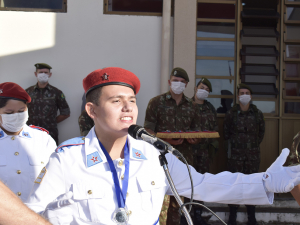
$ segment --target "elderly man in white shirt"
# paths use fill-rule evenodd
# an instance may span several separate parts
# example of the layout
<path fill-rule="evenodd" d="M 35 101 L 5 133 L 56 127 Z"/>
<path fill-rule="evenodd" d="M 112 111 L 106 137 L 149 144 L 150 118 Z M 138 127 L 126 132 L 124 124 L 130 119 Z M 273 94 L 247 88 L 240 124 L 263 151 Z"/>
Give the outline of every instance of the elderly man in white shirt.
<path fill-rule="evenodd" d="M 158 224 L 158 218 L 165 194 L 172 194 L 163 170 L 158 160 L 159 152 L 151 145 L 145 142 L 134 139 L 127 134 L 129 126 L 136 123 L 138 112 L 136 101 L 136 95 L 140 88 L 140 82 L 134 74 L 124 69 L 111 67 L 97 70 L 89 74 L 83 81 L 87 99 L 86 110 L 95 123 L 94 127 L 85 138 L 74 138 L 62 144 L 51 157 L 48 164 L 42 171 L 37 179 L 27 204 L 31 209 L 44 215 L 52 224 L 124 224 L 149 225 Z M 288 192 L 296 185 L 300 183 L 300 167 L 282 167 L 289 151 L 285 149 L 281 155 L 266 172 L 249 175 L 225 172 L 216 175 L 198 173 L 190 166 L 194 184 L 194 198 L 201 201 L 237 204 L 273 204 L 273 192 Z M 168 168 L 180 196 L 190 197 L 191 191 L 188 172 L 184 164 L 171 154 L 167 154 Z"/>

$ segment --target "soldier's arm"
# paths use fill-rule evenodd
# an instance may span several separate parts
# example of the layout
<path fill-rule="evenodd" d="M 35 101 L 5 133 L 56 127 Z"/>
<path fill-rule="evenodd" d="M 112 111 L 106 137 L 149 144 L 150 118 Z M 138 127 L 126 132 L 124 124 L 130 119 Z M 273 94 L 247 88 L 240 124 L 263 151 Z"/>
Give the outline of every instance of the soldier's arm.
<path fill-rule="evenodd" d="M 265 133 L 265 122 L 263 114 L 260 110 L 258 114 L 259 118 L 259 130 L 258 137 L 259 145 L 262 141 Z"/>
<path fill-rule="evenodd" d="M 64 92 L 60 92 L 57 96 L 57 103 L 56 103 L 60 113 L 61 114 L 56 117 L 56 122 L 59 123 L 66 119 L 70 116 L 70 109 L 65 97 L 66 96 L 62 93 Z"/>
<path fill-rule="evenodd" d="M 0 225 L 11 225 L 15 224 L 30 225 L 34 224 L 37 225 L 51 225 L 50 223 L 40 216 L 32 211 L 26 206 L 25 206 L 19 198 L 13 193 L 1 182 L 0 183 Z"/>
<path fill-rule="evenodd" d="M 212 123 L 212 131 L 219 131 L 217 119 L 217 114 L 215 109 L 212 105 L 212 109 L 214 114 L 214 119 Z M 213 147 L 215 150 L 216 151 L 217 151 L 219 147 L 219 143 L 218 139 L 214 138 L 215 139 L 211 139 L 210 142 Z"/>
<path fill-rule="evenodd" d="M 144 128 L 149 131 L 153 131 L 151 132 L 154 133 L 156 126 L 158 118 L 157 117 L 157 109 L 156 111 L 157 103 L 156 104 L 155 99 L 151 99 L 148 104 L 146 111 L 145 119 L 144 124 Z"/>
<path fill-rule="evenodd" d="M 226 140 L 230 139 L 230 135 L 232 130 L 231 124 L 233 123 L 231 113 L 231 111 L 227 111 L 227 112 L 224 119 L 224 139 Z"/>
<path fill-rule="evenodd" d="M 300 184 L 296 186 L 295 186 L 293 190 L 292 189 L 291 193 L 299 205 L 300 207 Z"/>

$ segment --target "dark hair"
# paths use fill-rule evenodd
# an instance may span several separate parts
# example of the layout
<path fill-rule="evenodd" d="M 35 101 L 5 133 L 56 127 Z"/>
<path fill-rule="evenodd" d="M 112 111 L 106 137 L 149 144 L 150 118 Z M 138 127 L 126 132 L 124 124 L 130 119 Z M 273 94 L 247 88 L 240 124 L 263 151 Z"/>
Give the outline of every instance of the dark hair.
<path fill-rule="evenodd" d="M 199 83 L 203 83 L 201 82 L 202 78 L 197 84 L 196 87 L 197 87 L 201 84 Z"/>
<path fill-rule="evenodd" d="M 12 98 L 0 98 L 0 108 L 2 108 L 6 106 L 8 101 L 11 100 L 17 100 L 22 102 L 27 105 L 26 102 L 26 101 L 20 99 Z"/>
<path fill-rule="evenodd" d="M 10 100 L 9 98 L 0 98 L 0 108 L 1 108 L 5 107 L 9 99 Z"/>
<path fill-rule="evenodd" d="M 89 92 L 86 96 L 86 102 L 92 102 L 94 104 L 98 106 L 99 103 L 99 99 L 101 95 L 102 87 L 99 87 Z"/>

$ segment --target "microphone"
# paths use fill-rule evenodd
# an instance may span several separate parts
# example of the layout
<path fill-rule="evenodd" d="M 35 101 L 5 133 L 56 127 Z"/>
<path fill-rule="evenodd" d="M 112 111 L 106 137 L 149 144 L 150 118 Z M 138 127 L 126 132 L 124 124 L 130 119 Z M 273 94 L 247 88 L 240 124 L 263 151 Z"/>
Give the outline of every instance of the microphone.
<path fill-rule="evenodd" d="M 173 154 L 174 155 L 178 156 L 178 150 L 176 150 L 173 146 L 166 142 L 152 135 L 145 130 L 146 129 L 138 125 L 132 125 L 128 128 L 128 132 L 130 136 L 137 140 L 142 140 L 152 145 L 162 153 L 164 153 L 168 152 Z"/>

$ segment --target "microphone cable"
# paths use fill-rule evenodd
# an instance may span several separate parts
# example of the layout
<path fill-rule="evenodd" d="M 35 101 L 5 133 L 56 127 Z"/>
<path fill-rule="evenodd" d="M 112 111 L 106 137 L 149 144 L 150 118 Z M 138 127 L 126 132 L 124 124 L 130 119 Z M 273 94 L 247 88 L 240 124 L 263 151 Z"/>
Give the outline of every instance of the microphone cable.
<path fill-rule="evenodd" d="M 191 211 L 192 205 L 199 205 L 205 208 L 209 211 L 215 216 L 225 225 L 228 225 L 225 222 L 210 209 L 206 206 L 200 203 L 194 202 L 193 201 L 194 190 L 193 181 L 190 170 L 189 166 L 186 160 L 183 156 L 182 153 L 177 150 L 176 150 L 172 153 L 176 156 L 179 157 L 183 160 L 187 167 L 191 183 L 191 196 L 190 200 L 192 201 L 183 204 L 183 205 L 180 206 L 179 211 L 180 215 L 182 215 L 182 208 L 185 206 L 189 205 L 189 212 Z"/>
<path fill-rule="evenodd" d="M 216 217 L 225 225 L 227 225 L 220 217 L 215 214 L 217 213 L 215 213 L 210 209 L 206 206 L 200 203 L 194 202 L 186 202 L 188 203 L 184 203 L 181 207 L 180 205 L 179 212 L 181 216 L 182 214 L 182 208 L 187 205 L 199 205 L 207 209 L 208 210 Z"/>
<path fill-rule="evenodd" d="M 193 181 L 189 166 L 189 165 L 186 160 L 182 154 L 182 153 L 177 150 L 176 149 L 173 153 L 175 156 L 181 158 L 186 166 L 187 166 L 189 176 L 191 184 L 191 199 L 190 197 L 191 202 L 193 202 L 194 190 Z M 192 210 L 192 205 L 190 205 L 188 210 L 190 214 L 191 208 Z M 182 206 L 181 205 L 180 210 L 182 210 Z M 181 216 L 181 211 L 180 214 Z"/>

